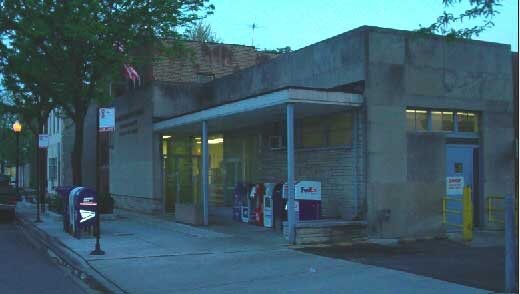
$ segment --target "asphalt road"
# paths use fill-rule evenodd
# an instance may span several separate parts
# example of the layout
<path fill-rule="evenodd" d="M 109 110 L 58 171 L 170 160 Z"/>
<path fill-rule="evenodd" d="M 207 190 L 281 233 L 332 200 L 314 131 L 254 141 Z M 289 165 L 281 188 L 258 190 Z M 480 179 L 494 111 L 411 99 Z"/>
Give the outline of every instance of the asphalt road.
<path fill-rule="evenodd" d="M 42 294 L 71 293 L 87 293 L 83 289 L 66 270 L 60 267 L 56 264 L 46 255 L 34 249 L 13 220 L 6 219 L 6 216 L 0 215 L 0 293 L 4 294 L 17 293 L 15 294 L 36 293 Z"/>
<path fill-rule="evenodd" d="M 329 257 L 337 258 L 365 264 L 394 269 L 464 285 L 499 292 L 503 291 L 504 281 L 504 247 L 496 247 L 475 248 L 447 240 L 432 240 L 430 241 L 420 241 L 393 247 L 383 246 L 372 244 L 365 244 L 353 246 L 338 246 L 327 248 L 308 248 L 301 251 Z"/>

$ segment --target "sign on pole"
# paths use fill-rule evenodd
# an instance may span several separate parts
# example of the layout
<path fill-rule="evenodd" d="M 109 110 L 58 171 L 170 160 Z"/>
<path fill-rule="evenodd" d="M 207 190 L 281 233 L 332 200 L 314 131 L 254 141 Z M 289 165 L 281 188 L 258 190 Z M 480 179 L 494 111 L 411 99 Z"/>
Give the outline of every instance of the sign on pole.
<path fill-rule="evenodd" d="M 459 195 L 457 196 L 463 195 L 464 183 L 464 177 L 447 177 L 446 180 L 446 194 L 449 196 L 454 196 Z"/>
<path fill-rule="evenodd" d="M 47 134 L 39 134 L 38 137 L 38 147 L 43 149 L 48 148 L 49 144 L 49 135 Z"/>
<path fill-rule="evenodd" d="M 99 108 L 99 132 L 109 132 L 114 131 L 115 127 L 115 108 Z"/>

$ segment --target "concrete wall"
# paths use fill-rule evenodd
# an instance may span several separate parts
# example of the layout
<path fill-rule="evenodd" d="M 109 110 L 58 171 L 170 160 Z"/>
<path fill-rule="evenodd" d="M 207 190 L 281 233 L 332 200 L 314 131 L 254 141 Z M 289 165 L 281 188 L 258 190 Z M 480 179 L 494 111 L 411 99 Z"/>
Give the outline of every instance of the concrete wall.
<path fill-rule="evenodd" d="M 154 135 L 152 128 L 152 117 L 153 105 L 150 100 L 154 92 L 152 87 L 133 91 L 127 95 L 117 98 L 114 103 L 116 110 L 116 128 L 111 139 L 113 147 L 110 152 L 110 194 L 114 197 L 116 207 L 152 213 L 162 212 L 162 201 L 160 191 L 156 190 L 155 180 L 156 171 L 154 167 L 157 162 L 153 160 Z"/>
<path fill-rule="evenodd" d="M 368 160 L 368 213 L 371 232 L 387 237 L 410 236 L 438 232 L 435 224 L 411 227 L 419 214 L 433 220 L 436 201 L 440 203 L 441 195 L 435 196 L 431 192 L 442 193 L 441 184 L 445 175 L 438 173 L 426 182 L 408 176 L 415 172 L 407 170 L 412 167 L 409 162 L 413 158 L 418 141 L 407 136 L 405 110 L 407 106 L 416 107 L 481 111 L 481 138 L 483 153 L 484 195 L 511 193 L 513 188 L 512 141 L 513 136 L 512 115 L 511 66 L 510 46 L 476 41 L 451 41 L 436 37 L 426 37 L 414 33 L 383 29 L 373 28 L 368 32 L 367 61 L 367 72 L 364 95 L 366 100 L 368 140 L 367 144 Z M 378 227 L 381 209 L 390 209 L 391 215 L 383 227 Z M 427 195 L 435 197 L 435 201 L 417 201 L 417 195 Z M 439 140 L 425 137 L 424 141 L 435 140 L 436 149 L 444 149 Z M 415 210 L 408 206 L 412 203 L 416 205 Z M 439 152 L 435 157 L 444 160 Z"/>
<path fill-rule="evenodd" d="M 206 108 L 285 87 L 292 86 L 323 88 L 328 89 L 342 86 L 351 83 L 363 80 L 365 74 L 364 57 L 365 35 L 363 29 L 356 29 L 290 53 L 283 54 L 269 61 L 256 66 L 245 69 L 205 84 L 201 90 L 193 92 L 191 101 L 185 102 L 191 98 L 180 98 L 184 102 L 175 104 L 175 108 L 162 107 L 160 116 L 165 117 L 178 116 L 202 108 Z M 169 99 L 177 100 L 176 95 L 167 95 Z M 172 105 L 162 99 L 163 105 Z M 171 93 L 183 90 L 167 90 Z"/>

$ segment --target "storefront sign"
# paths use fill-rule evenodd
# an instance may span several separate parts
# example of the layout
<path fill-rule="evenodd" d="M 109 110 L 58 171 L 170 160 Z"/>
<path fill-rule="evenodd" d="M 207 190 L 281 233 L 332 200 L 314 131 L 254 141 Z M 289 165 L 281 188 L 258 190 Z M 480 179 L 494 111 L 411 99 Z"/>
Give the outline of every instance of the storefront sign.
<path fill-rule="evenodd" d="M 107 132 L 114 131 L 115 125 L 115 108 L 100 108 L 99 111 L 99 131 L 102 132 Z"/>
<path fill-rule="evenodd" d="M 457 195 L 461 195 L 463 194 L 464 184 L 464 177 L 447 177 L 446 180 L 446 194 L 449 196 Z"/>
<path fill-rule="evenodd" d="M 48 148 L 49 144 L 49 135 L 45 134 L 39 134 L 38 139 L 38 147 L 41 148 Z"/>

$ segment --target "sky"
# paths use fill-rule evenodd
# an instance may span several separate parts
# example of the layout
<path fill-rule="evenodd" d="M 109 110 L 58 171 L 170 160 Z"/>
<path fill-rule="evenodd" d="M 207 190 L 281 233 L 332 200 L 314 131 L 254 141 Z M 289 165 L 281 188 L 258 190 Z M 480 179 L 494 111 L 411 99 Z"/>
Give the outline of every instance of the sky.
<path fill-rule="evenodd" d="M 251 45 L 261 49 L 274 49 L 289 46 L 295 50 L 353 29 L 362 25 L 366 25 L 408 30 L 418 29 L 420 25 L 427 26 L 433 22 L 444 10 L 441 0 L 305 0 L 209 0 L 215 7 L 214 14 L 206 18 L 206 23 L 210 24 L 217 36 L 223 43 Z M 494 18 L 495 26 L 474 39 L 510 44 L 513 51 L 518 51 L 518 0 L 502 0 L 502 5 L 499 9 L 500 14 Z M 450 11 L 459 12 L 468 7 L 463 5 L 469 1 L 463 0 L 463 4 L 457 6 Z M 253 35 L 252 23 L 257 26 Z"/>

